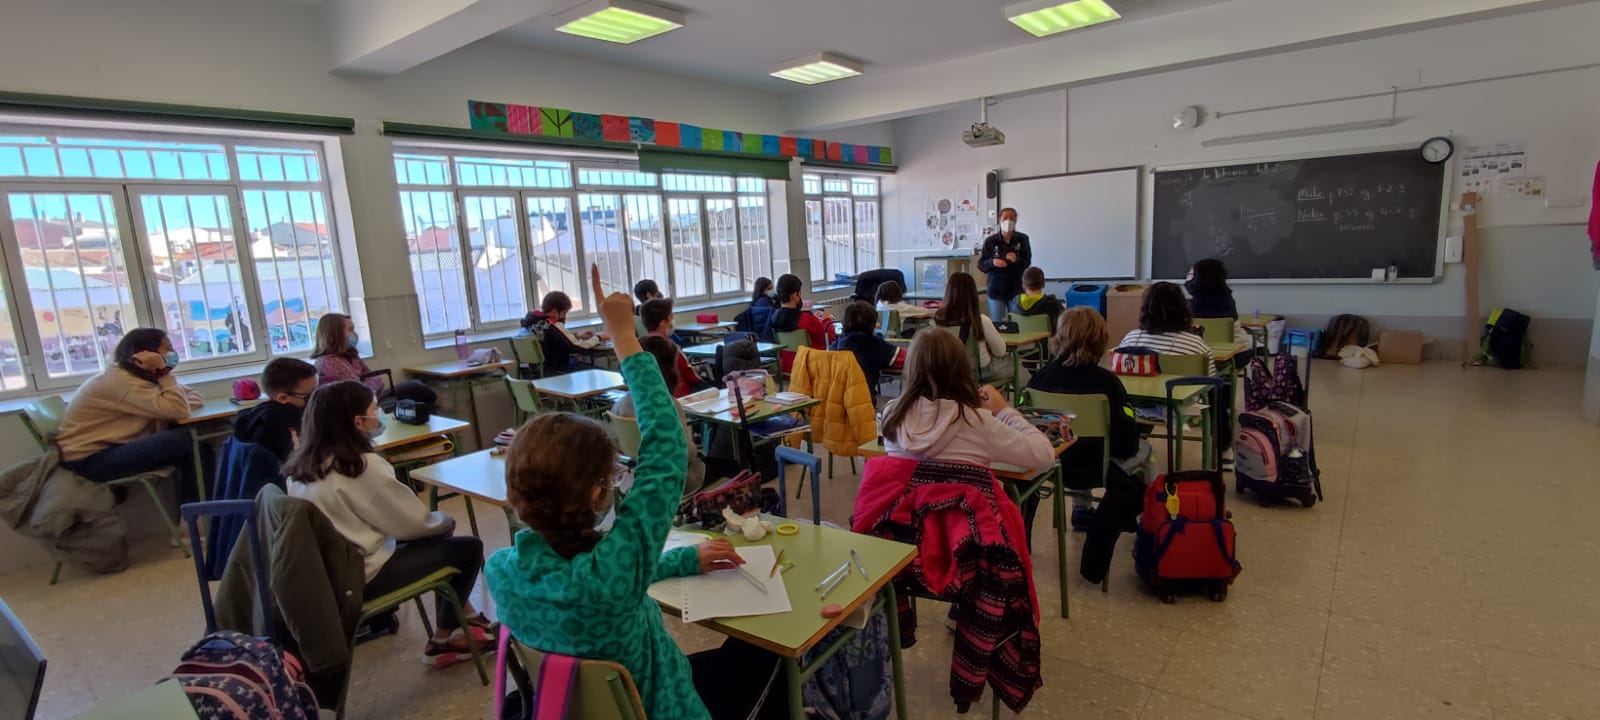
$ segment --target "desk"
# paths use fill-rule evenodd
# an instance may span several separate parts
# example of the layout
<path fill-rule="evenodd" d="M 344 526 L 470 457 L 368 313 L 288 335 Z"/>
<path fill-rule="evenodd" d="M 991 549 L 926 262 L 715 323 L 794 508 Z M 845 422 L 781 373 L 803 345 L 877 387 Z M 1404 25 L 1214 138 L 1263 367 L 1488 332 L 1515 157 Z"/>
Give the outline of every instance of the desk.
<path fill-rule="evenodd" d="M 78 716 L 75 720 L 199 720 L 186 694 L 177 682 L 169 680 L 143 688 L 129 695 L 102 703 L 88 712 Z"/>
<path fill-rule="evenodd" d="M 733 430 L 744 434 L 743 441 L 734 443 L 736 459 L 743 463 L 747 460 L 736 456 L 742 455 L 742 448 L 746 446 L 753 448 L 753 440 L 749 432 L 749 425 L 781 415 L 805 411 L 820 405 L 820 400 L 812 398 L 802 401 L 784 405 L 779 405 L 766 400 L 746 401 L 746 407 L 754 406 L 743 418 L 735 417 L 731 408 L 720 410 L 716 412 L 697 412 L 687 407 L 682 407 L 686 416 L 695 420 L 727 426 Z M 724 388 L 719 391 L 719 400 L 728 401 L 728 390 Z M 806 429 L 809 447 L 809 423 Z"/>
<path fill-rule="evenodd" d="M 908 292 L 903 294 L 903 299 L 908 302 L 927 301 L 943 301 L 943 293 L 913 292 Z"/>
<path fill-rule="evenodd" d="M 383 452 L 423 441 L 459 433 L 472 427 L 472 423 L 439 415 L 432 415 L 426 425 L 413 425 L 398 422 L 390 413 L 382 413 L 386 426 L 384 432 L 372 440 L 375 451 Z"/>
<path fill-rule="evenodd" d="M 1183 385 L 1175 388 L 1169 400 L 1165 383 L 1185 376 L 1162 374 L 1154 376 L 1119 376 L 1130 400 L 1144 401 L 1161 405 L 1166 408 L 1170 433 L 1176 438 L 1170 447 L 1172 467 L 1182 469 L 1182 423 L 1178 416 L 1181 406 L 1195 396 L 1207 392 L 1210 388 L 1199 385 Z M 1209 467 L 1215 444 L 1210 441 L 1210 430 L 1209 415 L 1202 415 L 1202 430 L 1203 460 Z"/>
<path fill-rule="evenodd" d="M 514 542 L 515 531 L 520 525 L 508 500 L 505 480 L 506 466 L 504 453 L 497 454 L 490 450 L 483 450 L 416 469 L 410 473 L 410 477 L 429 486 L 429 509 L 437 509 L 439 490 L 463 496 L 474 536 L 478 536 L 473 505 L 475 499 L 502 509 L 507 519 L 508 533 Z"/>
<path fill-rule="evenodd" d="M 473 366 L 468 364 L 464 359 L 445 362 L 404 368 L 404 372 L 411 376 L 427 381 L 431 380 L 448 387 L 453 400 L 457 384 L 465 384 L 467 389 L 469 412 L 468 421 L 475 425 L 480 421 L 473 385 L 491 379 L 498 379 L 507 371 L 515 368 L 518 364 L 513 361 L 496 362 Z M 478 447 L 486 447 L 480 428 L 474 432 Z"/>
<path fill-rule="evenodd" d="M 793 522 L 800 528 L 797 535 L 783 536 L 772 533 L 758 542 L 749 542 L 741 535 L 727 536 L 736 546 L 771 545 L 775 553 L 782 549 L 786 561 L 793 561 L 793 568 L 783 576 L 792 609 L 789 613 L 759 616 L 711 619 L 696 624 L 757 646 L 782 657 L 788 682 L 791 720 L 804 720 L 800 685 L 834 654 L 829 651 L 850 639 L 848 633 L 820 652 L 816 660 L 802 667 L 800 663 L 805 654 L 817 648 L 827 634 L 840 626 L 847 616 L 878 596 L 872 609 L 886 613 L 891 651 L 896 717 L 903 720 L 907 717 L 899 636 L 898 611 L 892 579 L 912 562 L 917 552 L 915 546 L 798 521 L 769 517 L 774 523 Z M 864 579 L 854 567 L 825 602 L 813 588 L 850 556 L 851 548 L 856 550 L 869 577 Z M 838 604 L 844 611 L 835 618 L 821 618 L 820 610 L 824 604 Z M 662 604 L 663 610 L 679 615 L 678 609 Z"/>
<path fill-rule="evenodd" d="M 1029 333 L 999 333 L 1007 347 L 1013 362 L 1013 400 L 1019 397 L 1024 385 L 1020 381 L 1020 348 L 1027 345 L 1037 345 L 1040 350 L 1039 357 L 1045 357 L 1049 353 L 1046 344 L 1051 335 L 1049 332 L 1033 332 Z"/>
<path fill-rule="evenodd" d="M 226 398 L 220 399 L 207 399 L 199 409 L 192 411 L 189 417 L 178 421 L 177 424 L 186 428 L 191 436 L 192 452 L 196 471 L 195 475 L 198 488 L 197 498 L 202 501 L 208 498 L 207 478 L 201 461 L 202 445 L 205 441 L 226 437 L 232 434 L 231 420 L 241 411 L 249 408 L 236 405 Z M 226 427 L 221 423 L 229 423 Z"/>
<path fill-rule="evenodd" d="M 691 345 L 681 350 L 687 357 L 701 359 L 714 359 L 716 352 L 716 348 L 724 346 L 719 342 Z M 758 353 L 763 356 L 776 356 L 782 346 L 773 343 L 757 342 L 756 345 Z"/>
<path fill-rule="evenodd" d="M 674 325 L 673 330 L 678 333 L 704 340 L 727 333 L 735 328 L 737 324 L 731 321 L 725 322 L 701 323 L 689 323 L 681 325 Z"/>

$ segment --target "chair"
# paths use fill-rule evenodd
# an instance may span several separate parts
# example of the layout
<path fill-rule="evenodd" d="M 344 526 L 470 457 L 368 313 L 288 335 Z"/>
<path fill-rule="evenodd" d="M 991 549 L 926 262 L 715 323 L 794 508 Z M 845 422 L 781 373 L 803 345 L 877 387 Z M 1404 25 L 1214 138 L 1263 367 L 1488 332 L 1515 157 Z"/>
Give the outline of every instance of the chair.
<path fill-rule="evenodd" d="M 1109 436 L 1110 420 L 1110 408 L 1107 396 L 1096 394 L 1059 394 L 1030 389 L 1027 393 L 1029 406 L 1064 412 L 1072 414 L 1071 431 L 1078 438 L 1098 438 L 1102 440 L 1102 456 L 1100 464 L 1100 486 L 1106 485 L 1111 460 Z M 1053 526 L 1057 532 L 1058 556 L 1061 566 L 1063 618 L 1067 614 L 1066 573 L 1066 538 L 1069 531 L 1064 496 L 1082 497 L 1095 500 L 1091 492 L 1066 489 L 1063 472 L 1053 494 Z"/>
<path fill-rule="evenodd" d="M 1055 329 L 1051 327 L 1049 316 L 1044 314 L 1026 315 L 1011 312 L 1008 319 L 1017 324 L 1019 333 L 1025 334 L 1042 332 L 1052 335 Z M 1032 346 L 1026 349 L 1019 348 L 1015 351 L 1020 353 L 1024 362 L 1041 363 L 1046 359 L 1038 346 Z"/>
<path fill-rule="evenodd" d="M 1177 380 L 1167 382 L 1169 394 L 1177 387 L 1199 384 L 1217 388 L 1210 380 L 1221 380 L 1225 386 L 1226 380 L 1211 377 L 1212 362 L 1207 355 L 1192 354 L 1188 355 L 1158 355 L 1158 361 L 1162 374 L 1181 376 L 1182 383 Z M 1184 423 L 1180 413 L 1168 412 L 1168 433 L 1153 436 L 1168 440 L 1168 451 L 1174 467 L 1181 469 L 1181 459 Z M 1203 458 L 1212 452 L 1211 434 L 1213 425 L 1211 411 L 1200 413 L 1198 419 L 1200 424 Z M 1212 406 L 1217 404 L 1213 399 Z"/>
<path fill-rule="evenodd" d="M 222 578 L 230 552 L 239 537 L 247 538 L 251 554 L 259 609 L 266 624 L 265 637 L 277 637 L 274 627 L 275 615 L 266 573 L 267 564 L 261 543 L 257 522 L 257 506 L 252 496 L 247 499 L 234 499 L 187 503 L 180 508 L 181 515 L 196 551 L 193 556 L 206 624 L 206 633 L 211 634 L 219 629 L 209 583 L 218 581 Z M 208 518 L 212 532 L 224 526 L 233 528 L 233 536 L 226 539 L 226 543 L 201 544 L 200 518 Z"/>
<path fill-rule="evenodd" d="M 47 396 L 28 402 L 20 412 L 21 420 L 33 437 L 41 452 L 47 450 L 60 428 L 66 409 L 66 402 L 59 396 Z M 149 472 L 118 478 L 102 484 L 114 487 L 137 485 L 143 487 L 158 511 L 168 531 L 171 544 L 181 550 L 186 558 L 190 556 L 189 548 L 182 542 L 182 535 L 155 483 L 167 479 L 177 482 L 178 475 L 173 467 L 163 467 Z M 62 564 L 57 562 L 51 576 L 50 585 L 57 584 Z"/>
<path fill-rule="evenodd" d="M 606 416 L 617 444 L 619 452 L 631 458 L 637 458 L 642 441 L 642 435 L 636 418 L 619 416 L 607 411 Z"/>
<path fill-rule="evenodd" d="M 588 720 L 645 720 L 645 711 L 639 691 L 626 668 L 615 662 L 599 660 L 579 659 L 577 677 L 569 692 L 564 718 Z M 524 709 L 530 711 L 534 690 L 529 679 L 537 677 L 546 654 L 530 647 L 511 637 L 508 642 L 513 655 L 523 671 L 513 674 L 525 704 Z M 517 717 L 534 717 L 532 712 L 524 712 Z"/>
<path fill-rule="evenodd" d="M 42 691 L 42 685 L 47 664 L 45 656 L 17 617 L 4 602 L 0 601 L 0 658 L 0 717 L 30 720 L 34 717 Z"/>
<path fill-rule="evenodd" d="M 545 359 L 541 344 L 538 338 L 530 334 L 520 333 L 510 338 L 510 344 L 513 356 L 518 364 L 524 379 L 531 376 L 541 378 L 545 376 L 544 369 Z"/>
<path fill-rule="evenodd" d="M 1196 326 L 1201 328 L 1203 332 L 1202 337 L 1207 343 L 1220 344 L 1232 343 L 1235 335 L 1235 320 L 1231 318 L 1197 318 L 1193 321 Z"/>
<path fill-rule="evenodd" d="M 427 637 L 431 637 L 434 632 L 421 596 L 431 593 L 444 598 L 459 618 L 466 618 L 461 600 L 450 586 L 450 579 L 459 572 L 453 568 L 443 568 L 411 584 L 379 597 L 364 601 L 356 628 L 409 602 L 415 603 Z M 484 653 L 480 651 L 475 642 L 468 642 L 470 655 L 483 685 L 488 686 L 490 681 L 484 662 Z M 337 718 L 343 718 L 352 672 L 347 671 L 340 689 L 336 708 Z M 356 642 L 356 632 L 352 631 L 348 641 L 352 669 Z"/>
<path fill-rule="evenodd" d="M 797 353 L 800 347 L 809 347 L 810 341 L 809 335 L 805 330 L 798 329 L 789 331 L 775 332 L 775 344 L 779 346 L 780 366 L 780 380 L 786 384 L 787 380 L 781 370 L 783 353 Z"/>
<path fill-rule="evenodd" d="M 397 403 L 394 380 L 390 369 L 385 369 L 374 370 L 359 376 L 360 380 L 364 382 L 372 378 L 378 378 L 382 380 L 382 387 L 376 394 L 380 409 L 384 412 L 392 414 Z"/>
<path fill-rule="evenodd" d="M 788 465 L 794 465 L 802 468 L 802 476 L 797 484 L 804 488 L 805 472 L 809 471 L 812 493 L 813 523 L 820 524 L 820 491 L 821 459 L 816 455 L 783 445 L 778 445 L 775 450 L 778 473 L 779 493 L 781 505 L 779 514 L 788 517 L 786 485 Z"/>
<path fill-rule="evenodd" d="M 896 338 L 900 337 L 903 326 L 903 321 L 900 312 L 896 310 L 890 310 L 885 313 L 880 311 L 879 315 L 880 321 L 880 330 L 886 338 Z"/>
<path fill-rule="evenodd" d="M 519 379 L 505 376 L 504 380 L 511 396 L 516 406 L 518 427 L 526 423 L 529 417 L 542 411 L 541 399 L 536 388 L 531 380 Z"/>

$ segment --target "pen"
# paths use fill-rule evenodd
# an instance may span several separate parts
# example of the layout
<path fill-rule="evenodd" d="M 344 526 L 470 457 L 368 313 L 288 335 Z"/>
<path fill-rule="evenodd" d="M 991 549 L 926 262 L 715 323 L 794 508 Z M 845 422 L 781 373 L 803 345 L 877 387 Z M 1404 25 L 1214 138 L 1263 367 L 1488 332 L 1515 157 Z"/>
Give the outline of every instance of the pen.
<path fill-rule="evenodd" d="M 835 579 L 823 591 L 820 599 L 825 600 L 832 591 L 848 577 L 848 572 L 846 572 L 841 574 Z"/>
<path fill-rule="evenodd" d="M 833 581 L 842 574 L 848 573 L 850 563 L 848 560 L 840 565 L 836 570 L 831 572 L 816 585 L 815 590 L 821 591 L 826 585 Z"/>
<path fill-rule="evenodd" d="M 855 549 L 850 549 L 850 557 L 860 572 L 864 579 L 871 580 Z"/>
<path fill-rule="evenodd" d="M 738 569 L 741 575 L 746 581 L 750 583 L 764 594 L 768 594 L 768 590 L 763 582 L 755 576 L 747 569 L 743 566 L 739 566 Z"/>
<path fill-rule="evenodd" d="M 776 557 L 773 565 L 769 573 L 769 578 L 775 576 L 778 572 L 782 563 L 786 549 L 780 549 L 780 550 Z"/>

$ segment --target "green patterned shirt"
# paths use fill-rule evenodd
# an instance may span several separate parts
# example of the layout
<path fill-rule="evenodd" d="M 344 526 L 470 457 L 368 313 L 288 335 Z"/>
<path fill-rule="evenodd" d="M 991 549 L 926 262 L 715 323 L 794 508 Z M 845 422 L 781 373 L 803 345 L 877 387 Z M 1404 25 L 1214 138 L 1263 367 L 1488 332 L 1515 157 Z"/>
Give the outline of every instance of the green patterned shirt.
<path fill-rule="evenodd" d="M 634 399 L 642 440 L 632 489 L 619 506 L 614 527 L 595 547 L 570 559 L 561 558 L 538 534 L 525 528 L 516 534 L 514 546 L 495 552 L 486 562 L 485 577 L 502 623 L 517 639 L 538 650 L 584 658 L 616 661 L 627 668 L 639 689 L 648 717 L 654 720 L 709 720 L 709 713 L 694 689 L 689 662 L 664 628 L 660 608 L 645 592 L 655 580 L 697 573 L 698 562 L 695 548 L 679 548 L 663 556 L 662 551 L 685 481 L 687 450 L 676 407 L 653 356 L 638 352 L 623 361 L 621 369 Z"/>

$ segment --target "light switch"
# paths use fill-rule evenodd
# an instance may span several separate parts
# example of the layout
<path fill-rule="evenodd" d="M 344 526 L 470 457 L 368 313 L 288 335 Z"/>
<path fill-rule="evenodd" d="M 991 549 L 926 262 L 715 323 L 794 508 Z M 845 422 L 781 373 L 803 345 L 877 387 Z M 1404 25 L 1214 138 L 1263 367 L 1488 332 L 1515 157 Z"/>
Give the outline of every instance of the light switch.
<path fill-rule="evenodd" d="M 1463 246 L 1461 237 L 1450 236 L 1445 239 L 1444 262 L 1449 263 L 1461 263 L 1463 259 Z"/>

